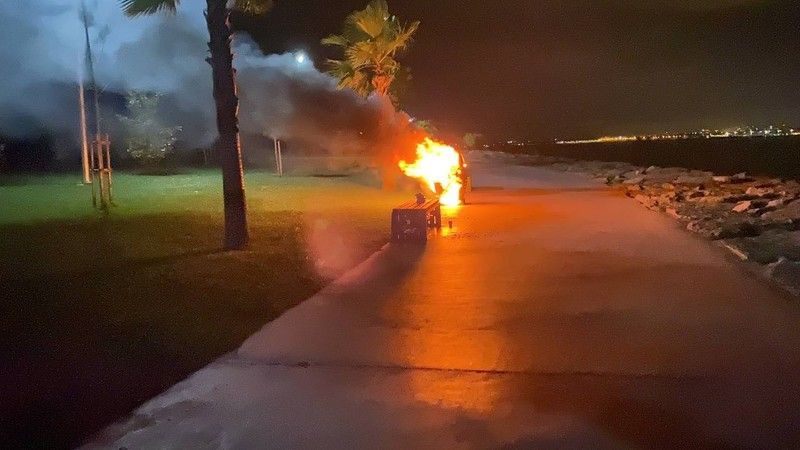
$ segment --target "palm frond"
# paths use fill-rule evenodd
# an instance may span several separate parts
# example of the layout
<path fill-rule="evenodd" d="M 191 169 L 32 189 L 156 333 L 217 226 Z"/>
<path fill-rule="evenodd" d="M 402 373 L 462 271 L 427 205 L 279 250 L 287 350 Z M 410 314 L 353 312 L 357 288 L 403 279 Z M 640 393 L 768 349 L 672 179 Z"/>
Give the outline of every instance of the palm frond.
<path fill-rule="evenodd" d="M 176 8 L 180 0 L 118 0 L 121 7 L 126 15 L 131 16 L 150 15 L 162 11 L 175 11 Z"/>
<path fill-rule="evenodd" d="M 358 69 L 365 68 L 376 65 L 382 58 L 381 48 L 373 41 L 364 41 L 355 43 L 348 47 L 345 51 L 345 58 L 354 68 Z"/>
<path fill-rule="evenodd" d="M 327 68 L 326 72 L 332 76 L 339 79 L 343 79 L 352 76 L 355 71 L 351 65 L 346 61 L 335 60 L 329 59 L 326 63 Z"/>
<path fill-rule="evenodd" d="M 339 88 L 347 88 L 351 89 L 361 96 L 366 97 L 372 92 L 372 85 L 371 78 L 363 72 L 358 71 L 353 73 L 350 77 L 340 80 L 339 84 Z"/>
<path fill-rule="evenodd" d="M 400 26 L 390 37 L 386 45 L 390 50 L 390 54 L 394 55 L 396 53 L 406 49 L 412 42 L 414 33 L 416 32 L 421 22 L 417 21 L 405 26 Z"/>
<path fill-rule="evenodd" d="M 373 38 L 377 37 L 384 31 L 386 23 L 389 18 L 388 3 L 384 0 L 372 0 L 364 10 L 356 11 L 349 16 L 346 22 L 360 30 L 367 35 Z"/>
<path fill-rule="evenodd" d="M 325 45 L 342 47 L 346 47 L 351 43 L 345 36 L 341 35 L 329 35 L 321 40 L 321 44 Z"/>
<path fill-rule="evenodd" d="M 362 71 L 357 71 L 346 61 L 332 60 L 328 60 L 327 63 L 328 68 L 327 73 L 338 80 L 337 85 L 338 89 L 350 89 L 363 96 L 367 96 L 371 88 L 371 79 Z"/>
<path fill-rule="evenodd" d="M 356 25 L 351 23 L 346 22 L 343 27 L 341 34 L 346 39 L 350 42 L 356 42 L 372 38 L 362 30 Z"/>

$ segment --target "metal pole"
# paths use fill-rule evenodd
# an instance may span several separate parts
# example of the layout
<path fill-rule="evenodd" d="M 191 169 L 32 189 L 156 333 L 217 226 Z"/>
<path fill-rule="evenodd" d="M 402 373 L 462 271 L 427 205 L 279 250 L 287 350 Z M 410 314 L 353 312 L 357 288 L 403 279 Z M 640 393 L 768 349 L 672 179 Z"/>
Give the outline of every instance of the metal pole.
<path fill-rule="evenodd" d="M 282 154 L 282 143 L 279 139 L 277 143 L 278 145 L 278 160 L 279 172 L 279 176 L 283 176 Z"/>
<path fill-rule="evenodd" d="M 273 138 L 274 150 L 274 154 L 276 166 L 276 173 L 280 175 L 280 171 L 279 148 L 279 141 L 275 138 Z"/>
<path fill-rule="evenodd" d="M 79 84 L 79 95 L 80 117 L 81 139 L 82 148 L 81 157 L 82 162 L 83 184 L 91 184 L 92 182 L 89 145 L 88 138 L 88 133 L 86 120 L 85 95 L 83 81 L 82 77 Z"/>
<path fill-rule="evenodd" d="M 104 146 L 101 135 L 97 135 L 95 142 L 96 157 L 100 186 L 100 209 L 107 214 L 109 208 L 108 187 L 107 171 L 106 166 Z"/>
<path fill-rule="evenodd" d="M 95 126 L 94 135 L 99 136 L 101 132 L 100 123 L 100 114 L 99 99 L 93 64 L 93 59 L 88 29 L 88 13 L 84 2 L 82 4 L 82 18 L 84 27 L 85 39 L 85 60 L 89 77 L 89 81 L 93 96 Z"/>
<path fill-rule="evenodd" d="M 112 168 L 110 154 L 110 141 L 107 133 L 104 137 L 106 158 L 107 162 L 108 182 L 108 195 L 109 203 L 114 207 L 113 198 L 113 189 Z"/>
<path fill-rule="evenodd" d="M 96 150 L 95 148 L 96 144 L 96 140 L 93 140 L 91 145 L 90 152 L 90 159 L 92 178 L 97 171 L 96 154 Z M 94 208 L 97 208 L 97 196 L 96 192 L 95 187 L 97 183 L 92 183 L 92 204 Z"/>

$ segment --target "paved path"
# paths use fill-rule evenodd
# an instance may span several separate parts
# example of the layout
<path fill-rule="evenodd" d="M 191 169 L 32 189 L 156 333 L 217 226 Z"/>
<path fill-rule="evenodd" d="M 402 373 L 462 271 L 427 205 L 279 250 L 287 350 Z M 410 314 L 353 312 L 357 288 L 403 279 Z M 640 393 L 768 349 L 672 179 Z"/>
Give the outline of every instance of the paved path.
<path fill-rule="evenodd" d="M 141 407 L 129 420 L 108 429 L 95 444 L 119 448 L 498 448 L 662 448 L 800 447 L 800 307 L 745 272 L 720 249 L 680 229 L 674 221 L 580 178 L 533 168 L 477 165 L 473 203 L 450 214 L 454 227 L 431 241 L 423 251 L 390 246 L 330 287 L 263 328 L 233 354 L 224 357 Z"/>

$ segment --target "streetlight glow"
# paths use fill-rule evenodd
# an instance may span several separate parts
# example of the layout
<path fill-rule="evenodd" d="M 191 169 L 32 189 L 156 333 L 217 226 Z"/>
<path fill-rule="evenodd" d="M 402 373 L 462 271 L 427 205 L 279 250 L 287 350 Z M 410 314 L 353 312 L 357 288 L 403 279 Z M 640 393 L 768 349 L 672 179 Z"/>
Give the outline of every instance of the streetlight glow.
<path fill-rule="evenodd" d="M 295 53 L 295 59 L 298 64 L 303 64 L 306 60 L 307 56 L 306 55 L 303 51 L 298 51 L 300 52 Z"/>

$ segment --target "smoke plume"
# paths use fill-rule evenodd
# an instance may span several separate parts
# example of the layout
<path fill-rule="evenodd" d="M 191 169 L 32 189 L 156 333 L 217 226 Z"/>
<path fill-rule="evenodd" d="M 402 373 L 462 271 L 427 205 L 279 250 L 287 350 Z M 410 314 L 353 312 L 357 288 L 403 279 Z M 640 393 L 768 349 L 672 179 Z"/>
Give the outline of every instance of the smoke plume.
<path fill-rule="evenodd" d="M 333 79 L 317 70 L 307 61 L 299 64 L 292 54 L 263 55 L 247 36 L 238 35 L 233 43 L 241 101 L 240 115 L 242 132 L 301 142 L 309 147 L 331 153 L 370 154 L 396 147 L 397 140 L 407 138 L 414 134 L 407 115 L 395 111 L 391 104 L 380 98 L 364 99 L 349 91 L 337 90 Z M 206 63 L 208 38 L 203 15 L 204 1 L 183 0 L 177 13 L 135 18 L 124 17 L 116 0 L 85 0 L 91 15 L 90 39 L 93 49 L 98 85 L 105 91 L 124 93 L 131 90 L 160 92 L 164 99 L 162 123 L 184 127 L 180 139 L 192 146 L 209 146 L 216 135 L 210 66 Z M 17 137 L 28 135 L 38 130 L 73 132 L 77 129 L 75 87 L 81 71 L 84 52 L 84 40 L 79 0 L 38 0 L 21 7 L 15 2 L 0 2 L 0 40 L 14 45 L 0 45 L 0 80 L 4 87 L 0 92 L 0 133 Z"/>

